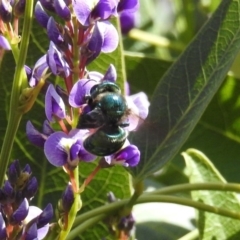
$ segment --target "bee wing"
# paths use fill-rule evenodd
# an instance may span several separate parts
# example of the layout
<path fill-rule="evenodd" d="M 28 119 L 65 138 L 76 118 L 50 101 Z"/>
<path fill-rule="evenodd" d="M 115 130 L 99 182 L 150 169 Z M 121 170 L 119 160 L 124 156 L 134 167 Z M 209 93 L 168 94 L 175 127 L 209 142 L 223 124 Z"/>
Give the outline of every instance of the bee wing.
<path fill-rule="evenodd" d="M 150 104 L 149 102 L 146 94 L 142 92 L 129 96 L 126 97 L 128 107 L 129 111 L 127 115 L 127 120 L 129 123 L 129 127 L 125 128 L 129 131 L 136 131 L 138 128 L 144 121 L 148 114 L 148 109 Z"/>

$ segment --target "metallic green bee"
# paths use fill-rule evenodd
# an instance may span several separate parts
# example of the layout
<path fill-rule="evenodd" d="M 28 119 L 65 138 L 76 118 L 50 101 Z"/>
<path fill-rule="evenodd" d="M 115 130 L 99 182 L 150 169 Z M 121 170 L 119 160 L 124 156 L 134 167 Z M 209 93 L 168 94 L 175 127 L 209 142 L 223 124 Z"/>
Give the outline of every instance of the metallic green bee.
<path fill-rule="evenodd" d="M 97 131 L 85 139 L 84 144 L 85 149 L 95 155 L 100 156 L 107 156 L 112 154 L 119 150 L 124 144 L 128 134 L 124 127 L 130 126 L 126 120 L 126 116 L 129 110 L 127 104 L 125 97 L 121 95 L 120 88 L 115 83 L 108 81 L 104 81 L 101 83 L 93 86 L 90 91 L 90 95 L 86 97 L 88 105 L 88 111 L 85 113 L 83 112 L 80 117 L 77 128 L 81 129 L 92 128 L 98 128 Z"/>

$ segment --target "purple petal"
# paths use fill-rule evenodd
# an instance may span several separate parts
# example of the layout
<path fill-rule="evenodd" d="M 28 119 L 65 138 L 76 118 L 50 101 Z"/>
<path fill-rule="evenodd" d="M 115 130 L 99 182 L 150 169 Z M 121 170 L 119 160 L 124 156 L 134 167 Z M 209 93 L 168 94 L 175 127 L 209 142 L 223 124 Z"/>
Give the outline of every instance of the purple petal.
<path fill-rule="evenodd" d="M 42 74 L 43 76 L 46 70 L 47 72 L 48 66 L 46 60 L 46 55 L 43 55 L 36 63 L 32 71 L 32 76 L 29 81 L 29 85 L 32 87 L 35 87 L 37 85 L 40 80 L 42 76 Z"/>
<path fill-rule="evenodd" d="M 117 77 L 117 73 L 115 68 L 113 64 L 110 64 L 110 65 L 107 71 L 104 76 L 104 80 L 110 81 L 112 82 L 116 82 Z"/>
<path fill-rule="evenodd" d="M 60 52 L 52 41 L 50 41 L 50 45 L 49 49 L 47 53 L 47 62 L 51 70 L 54 75 L 58 75 L 64 78 L 68 77 L 70 74 L 70 68 L 68 64 L 64 58 L 63 57 L 62 53 Z"/>
<path fill-rule="evenodd" d="M 24 68 L 27 75 L 28 83 L 30 81 L 32 74 L 32 70 L 29 66 L 25 65 L 24 64 Z"/>
<path fill-rule="evenodd" d="M 2 0 L 0 3 L 0 19 L 5 23 L 9 23 L 11 21 L 12 15 L 12 7 L 9 1 L 7 0 Z"/>
<path fill-rule="evenodd" d="M 45 10 L 43 8 L 40 1 L 38 1 L 35 6 L 35 12 L 34 12 L 36 19 L 41 26 L 45 28 L 47 28 L 47 24 L 49 19 L 49 17 Z"/>
<path fill-rule="evenodd" d="M 90 90 L 95 84 L 96 86 L 96 81 L 87 79 L 82 79 L 76 82 L 71 90 L 69 98 L 69 103 L 71 106 L 76 108 L 79 107 L 85 103 L 86 103 L 86 101 L 85 97 L 90 95 Z"/>
<path fill-rule="evenodd" d="M 6 180 L 3 187 L 2 188 L 3 193 L 7 196 L 7 197 L 12 198 L 14 194 L 14 190 L 11 184 L 8 180 Z"/>
<path fill-rule="evenodd" d="M 28 121 L 26 125 L 26 134 L 29 141 L 33 144 L 42 148 L 43 148 L 44 144 L 46 140 L 46 136 L 38 131 L 32 124 L 31 121 Z"/>
<path fill-rule="evenodd" d="M 139 1 L 137 0 L 120 0 L 119 5 L 118 3 L 117 11 L 120 12 L 126 11 L 127 12 L 134 12 L 138 10 L 139 6 Z"/>
<path fill-rule="evenodd" d="M 8 41 L 4 36 L 0 35 L 0 47 L 4 49 L 5 50 L 11 50 L 11 47 Z"/>
<path fill-rule="evenodd" d="M 148 100 L 148 99 L 147 95 L 143 92 L 139 92 L 139 93 L 132 95 L 130 97 L 134 103 L 137 107 L 139 112 L 139 117 L 142 119 L 146 119 L 146 118 L 148 115 L 150 103 Z"/>
<path fill-rule="evenodd" d="M 12 214 L 11 218 L 11 222 L 17 224 L 21 223 L 21 221 L 25 219 L 28 214 L 29 206 L 28 200 L 25 197 L 24 199 L 20 205 L 14 213 Z"/>
<path fill-rule="evenodd" d="M 102 22 L 98 22 L 99 28 L 104 37 L 104 39 L 101 51 L 105 53 L 109 53 L 114 51 L 117 47 L 119 42 L 119 38 L 118 33 L 116 29 L 110 22 L 106 21 Z"/>
<path fill-rule="evenodd" d="M 66 21 L 70 21 L 71 17 L 71 13 L 64 0 L 54 0 L 54 5 L 56 13 L 62 18 Z"/>
<path fill-rule="evenodd" d="M 46 157 L 51 164 L 58 167 L 62 166 L 66 164 L 68 159 L 68 155 L 67 148 L 68 148 L 72 145 L 73 141 L 66 133 L 62 132 L 56 132 L 49 136 L 44 145 L 44 152 Z"/>
<path fill-rule="evenodd" d="M 130 94 L 130 86 L 128 82 L 126 80 L 124 83 L 124 91 L 126 96 L 129 96 Z"/>
<path fill-rule="evenodd" d="M 89 19 L 91 12 L 93 8 L 93 6 L 90 6 L 90 5 L 89 1 L 83 0 L 73 0 L 72 5 L 73 5 L 73 9 L 78 21 L 84 26 L 89 26 L 90 24 Z"/>
<path fill-rule="evenodd" d="M 88 162 L 92 161 L 96 159 L 96 156 L 92 154 L 85 150 L 85 148 L 83 146 L 83 140 L 86 139 L 87 136 L 89 136 L 89 130 L 81 129 L 82 130 L 76 129 L 74 129 L 69 132 L 69 137 L 72 137 L 70 138 L 75 139 L 80 146 L 81 144 L 81 148 L 78 148 L 78 154 L 77 152 L 78 158 L 78 159 L 83 161 Z"/>
<path fill-rule="evenodd" d="M 50 84 L 46 93 L 45 98 L 45 113 L 47 118 L 50 122 L 53 121 L 53 116 L 57 116 L 58 118 L 63 119 L 66 117 L 65 110 L 65 105 L 62 99 L 57 93 L 53 85 L 51 84 Z"/>
<path fill-rule="evenodd" d="M 81 148 L 82 148 L 82 144 L 81 143 L 77 141 L 76 143 L 75 143 L 71 146 L 69 156 L 70 154 L 70 160 L 76 160 L 74 159 L 78 158 L 78 154 Z"/>
<path fill-rule="evenodd" d="M 41 3 L 43 7 L 50 11 L 55 12 L 54 4 L 54 0 L 40 0 Z"/>
<path fill-rule="evenodd" d="M 96 71 L 92 71 L 88 72 L 88 78 L 92 80 L 95 80 L 97 85 L 99 82 L 100 84 L 100 82 L 104 77 L 104 75 Z"/>
<path fill-rule="evenodd" d="M 24 233 L 25 237 L 24 239 L 27 240 L 38 240 L 38 236 L 37 227 L 36 223 L 33 223 L 28 229 L 27 227 L 27 231 Z"/>
<path fill-rule="evenodd" d="M 116 12 L 118 1 L 114 0 L 102 0 L 100 1 L 99 1 L 93 10 L 91 16 L 94 19 L 99 20 L 97 19 L 105 20 L 109 18 L 113 15 L 115 15 L 118 13 Z"/>
<path fill-rule="evenodd" d="M 138 148 L 134 145 L 130 145 L 125 148 L 121 150 L 115 154 L 115 160 L 118 161 L 122 161 L 124 160 L 130 167 L 134 167 L 135 166 L 139 163 L 140 159 L 140 152 Z M 126 164 L 125 165 L 126 167 Z"/>
<path fill-rule="evenodd" d="M 52 204 L 48 204 L 43 210 L 41 214 L 39 215 L 37 225 L 38 228 L 41 228 L 48 224 L 53 217 L 54 212 L 53 209 Z"/>
<path fill-rule="evenodd" d="M 29 209 L 29 213 L 27 217 L 24 222 L 25 222 L 25 225 L 35 218 L 39 216 L 40 216 L 40 215 L 43 211 L 39 208 L 34 206 L 30 206 Z M 43 238 L 47 235 L 49 228 L 49 224 L 46 224 L 45 226 L 38 229 L 37 230 L 37 238 L 38 240 L 45 239 Z M 35 222 L 34 224 L 37 226 Z"/>
<path fill-rule="evenodd" d="M 28 182 L 26 188 L 24 190 L 24 195 L 27 199 L 31 199 L 36 193 L 38 189 L 38 183 L 36 177 L 32 177 Z"/>
<path fill-rule="evenodd" d="M 10 165 L 8 169 L 7 175 L 8 177 L 9 182 L 12 184 L 16 184 L 17 181 L 20 176 L 21 172 L 20 163 L 19 165 L 19 160 L 14 160 Z"/>
<path fill-rule="evenodd" d="M 47 33 L 50 40 L 56 44 L 59 48 L 64 50 L 68 48 L 68 43 L 66 42 L 62 33 L 59 29 L 58 26 L 53 17 L 50 17 L 48 21 L 47 28 Z"/>
<path fill-rule="evenodd" d="M 1 212 L 0 213 L 0 239 L 7 239 L 6 225 Z"/>
<path fill-rule="evenodd" d="M 45 134 L 47 136 L 52 135 L 50 134 L 54 133 L 54 131 L 51 126 L 50 127 L 49 121 L 45 120 L 43 124 L 43 129 L 42 127 L 43 134 Z"/>
<path fill-rule="evenodd" d="M 68 185 L 62 195 L 62 204 L 64 212 L 67 213 L 69 212 L 73 204 L 74 200 L 74 194 L 73 189 L 71 184 L 68 184 Z"/>
<path fill-rule="evenodd" d="M 120 14 L 120 18 L 121 30 L 123 34 L 127 34 L 131 29 L 135 27 L 136 23 L 136 17 L 135 13 L 123 12 Z"/>
<path fill-rule="evenodd" d="M 88 59 L 87 64 L 88 64 L 98 57 L 101 52 L 104 41 L 104 31 L 101 29 L 100 28 L 101 25 L 98 21 L 95 25 L 91 38 L 87 47 L 89 49 L 87 50 L 91 52 L 90 58 L 89 56 Z"/>

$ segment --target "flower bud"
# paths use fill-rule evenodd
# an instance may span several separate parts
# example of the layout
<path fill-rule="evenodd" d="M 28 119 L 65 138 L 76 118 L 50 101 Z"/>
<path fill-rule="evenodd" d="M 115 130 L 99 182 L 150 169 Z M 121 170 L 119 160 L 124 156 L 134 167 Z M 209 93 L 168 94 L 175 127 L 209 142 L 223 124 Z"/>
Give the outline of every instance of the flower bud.
<path fill-rule="evenodd" d="M 54 0 L 54 5 L 56 13 L 62 18 L 66 21 L 70 21 L 71 19 L 71 12 L 67 6 L 65 1 L 63 0 Z"/>
<path fill-rule="evenodd" d="M 0 3 L 0 19 L 5 23 L 9 23 L 11 21 L 12 15 L 12 7 L 9 1 L 7 0 L 2 0 Z"/>
<path fill-rule="evenodd" d="M 42 6 L 40 1 L 38 1 L 35 6 L 35 10 L 34 11 L 36 19 L 41 26 L 45 28 L 47 28 L 47 24 L 50 17 L 48 15 Z"/>
<path fill-rule="evenodd" d="M 74 200 L 74 196 L 73 189 L 71 184 L 68 184 L 68 185 L 62 195 L 62 206 L 65 213 L 68 213 L 70 210 L 73 204 Z"/>
<path fill-rule="evenodd" d="M 14 15 L 17 17 L 19 17 L 23 15 L 25 10 L 26 0 L 18 0 L 16 4 L 14 6 Z"/>
<path fill-rule="evenodd" d="M 29 208 L 29 204 L 27 199 L 25 197 L 24 199 L 20 205 L 17 209 L 12 215 L 10 220 L 11 224 L 20 224 L 22 220 L 24 220 L 26 217 L 28 213 Z"/>

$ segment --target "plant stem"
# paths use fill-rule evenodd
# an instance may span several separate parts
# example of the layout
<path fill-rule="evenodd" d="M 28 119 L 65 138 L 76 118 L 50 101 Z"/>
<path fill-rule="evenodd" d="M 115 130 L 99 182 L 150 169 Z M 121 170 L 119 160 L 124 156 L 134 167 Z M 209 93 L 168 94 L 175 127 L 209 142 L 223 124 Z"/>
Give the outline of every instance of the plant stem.
<path fill-rule="evenodd" d="M 133 29 L 129 32 L 128 36 L 131 38 L 148 43 L 156 46 L 165 48 L 174 49 L 179 51 L 183 51 L 184 47 L 184 45 L 176 42 L 172 42 L 168 39 L 164 37 L 155 35 L 138 29 Z"/>
<path fill-rule="evenodd" d="M 3 186 L 4 178 L 11 154 L 14 140 L 20 122 L 22 117 L 22 113 L 17 110 L 18 108 L 19 99 L 22 89 L 27 86 L 27 81 L 26 74 L 24 68 L 29 42 L 30 33 L 31 31 L 32 17 L 33 7 L 34 1 L 30 0 L 26 0 L 26 6 L 24 16 L 24 21 L 23 28 L 22 39 L 20 47 L 20 51 L 18 51 L 17 45 L 12 45 L 12 52 L 14 56 L 17 65 L 12 87 L 10 103 L 10 111 L 9 116 L 8 123 L 1 150 L 0 157 L 0 186 Z"/>
<path fill-rule="evenodd" d="M 153 195 L 160 194 L 172 194 L 185 191 L 189 191 L 206 190 L 226 191 L 240 192 L 240 184 L 234 183 L 193 183 L 189 184 L 180 184 L 168 187 L 164 187 L 164 188 L 149 192 L 143 194 L 155 194 Z"/>
<path fill-rule="evenodd" d="M 134 186 L 134 193 L 128 202 L 124 207 L 125 208 L 121 211 L 120 212 L 121 216 L 126 216 L 130 214 L 134 205 L 139 197 L 141 196 L 143 192 L 144 186 L 142 181 L 137 182 Z"/>
<path fill-rule="evenodd" d="M 62 229 L 59 235 L 59 240 L 65 240 L 67 237 L 74 223 L 77 213 L 81 208 L 82 206 L 82 202 L 80 196 L 81 195 L 77 192 L 75 192 L 74 195 L 74 202 L 68 215 L 68 222 L 66 228 L 67 229 Z M 78 167 L 76 167 L 73 172 L 74 172 L 74 176 L 76 184 L 76 188 L 78 189 L 79 187 L 79 172 Z"/>
<path fill-rule="evenodd" d="M 137 204 L 152 202 L 162 202 L 173 203 L 191 207 L 195 208 L 199 210 L 205 211 L 217 214 L 223 216 L 229 217 L 240 220 L 240 213 L 233 212 L 228 210 L 219 208 L 212 206 L 199 202 L 194 201 L 186 198 L 182 198 L 173 196 L 161 195 L 147 194 L 143 194 L 145 195 L 140 196 L 136 203 Z M 129 200 L 122 200 L 120 201 L 105 205 L 97 208 L 93 210 L 83 214 L 77 217 L 74 223 L 74 226 L 78 225 L 77 229 L 78 228 L 80 227 L 82 223 L 83 223 L 89 219 L 94 217 L 98 215 L 102 215 L 102 219 L 107 215 L 118 210 L 126 204 Z M 73 236 L 71 234 L 70 232 L 69 237 Z"/>
<path fill-rule="evenodd" d="M 98 215 L 88 220 L 87 220 L 79 226 L 71 231 L 71 233 L 67 236 L 67 240 L 73 240 L 77 238 L 77 235 L 78 237 L 80 233 L 89 228 L 95 224 L 103 219 L 107 215 L 103 214 L 99 214 L 101 215 Z"/>
<path fill-rule="evenodd" d="M 196 229 L 188 233 L 182 237 L 177 240 L 193 240 L 198 239 L 199 235 L 199 233 L 198 229 Z"/>

